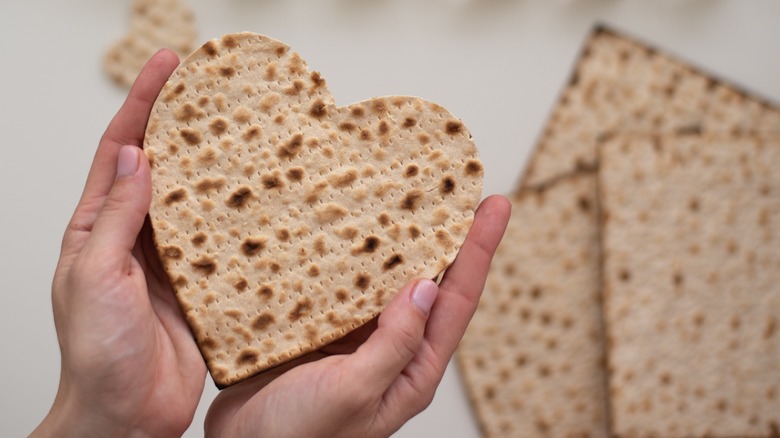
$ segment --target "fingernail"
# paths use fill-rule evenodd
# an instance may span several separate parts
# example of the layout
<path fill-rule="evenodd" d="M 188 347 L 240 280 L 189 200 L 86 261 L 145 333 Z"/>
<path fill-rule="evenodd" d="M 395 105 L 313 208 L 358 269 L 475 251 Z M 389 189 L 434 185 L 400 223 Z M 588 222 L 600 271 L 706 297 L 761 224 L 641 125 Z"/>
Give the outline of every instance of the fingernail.
<path fill-rule="evenodd" d="M 118 178 L 130 176 L 137 172 L 139 165 L 139 156 L 140 150 L 137 146 L 123 146 L 120 150 L 117 161 L 117 168 L 116 177 Z"/>
<path fill-rule="evenodd" d="M 430 311 L 438 293 L 438 286 L 431 280 L 424 279 L 417 282 L 411 296 L 412 301 L 426 316 Z"/>

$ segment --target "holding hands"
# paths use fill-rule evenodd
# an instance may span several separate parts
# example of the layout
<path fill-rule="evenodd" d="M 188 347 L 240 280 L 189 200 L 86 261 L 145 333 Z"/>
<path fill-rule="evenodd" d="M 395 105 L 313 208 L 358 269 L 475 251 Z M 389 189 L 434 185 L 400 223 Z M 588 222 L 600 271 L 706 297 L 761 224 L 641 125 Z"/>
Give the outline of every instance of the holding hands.
<path fill-rule="evenodd" d="M 66 230 L 52 288 L 54 318 L 62 357 L 60 383 L 51 411 L 31 436 L 180 436 L 189 427 L 203 390 L 206 368 L 159 261 L 152 240 L 152 231 L 146 217 L 151 200 L 150 166 L 140 147 L 154 99 L 178 63 L 175 53 L 163 49 L 150 59 L 101 139 L 81 199 Z M 319 351 L 223 390 L 212 403 L 205 424 L 206 436 L 388 436 L 430 403 L 447 365 L 477 305 L 493 253 L 501 239 L 509 214 L 509 203 L 501 197 L 490 197 L 480 205 L 470 232 L 455 261 L 438 286 L 430 280 L 418 280 L 404 286 L 378 319 Z"/>

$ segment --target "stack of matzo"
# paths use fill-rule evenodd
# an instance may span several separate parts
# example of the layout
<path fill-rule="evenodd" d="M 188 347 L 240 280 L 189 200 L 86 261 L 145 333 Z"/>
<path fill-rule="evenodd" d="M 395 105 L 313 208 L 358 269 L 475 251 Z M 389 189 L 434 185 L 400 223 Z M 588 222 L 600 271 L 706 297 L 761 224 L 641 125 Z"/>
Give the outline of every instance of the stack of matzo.
<path fill-rule="evenodd" d="M 452 262 L 469 229 L 482 189 L 482 166 L 467 128 L 444 108 L 418 98 L 395 96 L 374 99 L 337 108 L 320 73 L 310 71 L 299 55 L 277 40 L 244 32 L 209 41 L 182 63 L 162 90 L 151 114 L 144 145 L 151 163 L 154 193 L 150 213 L 160 256 L 215 381 L 221 386 L 233 384 L 255 373 L 321 347 L 375 317 L 404 283 L 416 278 L 433 278 Z"/>
<path fill-rule="evenodd" d="M 615 189 L 645 205 L 642 211 L 665 216 L 665 226 L 631 222 L 634 240 L 623 240 L 613 222 L 603 229 L 596 218 L 601 204 L 597 186 L 600 170 L 599 155 L 602 145 L 643 143 L 649 135 L 667 139 L 665 153 L 674 153 L 685 141 L 723 150 L 721 158 L 732 152 L 745 163 L 744 172 L 759 164 L 748 150 L 753 141 L 768 149 L 780 147 L 780 111 L 671 57 L 615 32 L 599 28 L 589 37 L 569 83 L 553 111 L 517 194 L 510 226 L 495 259 L 482 302 L 458 352 L 463 378 L 486 436 L 667 436 L 772 436 L 780 423 L 780 338 L 774 334 L 776 320 L 769 316 L 780 312 L 777 257 L 752 264 L 733 261 L 727 248 L 754 259 L 778 246 L 767 238 L 778 226 L 775 206 L 761 203 L 760 193 L 749 200 L 756 216 L 753 222 L 732 222 L 686 211 L 667 209 L 663 196 L 653 200 L 633 192 L 634 177 L 646 184 L 649 191 L 678 193 L 665 169 L 645 169 L 624 156 L 613 161 L 623 178 L 602 182 L 602 193 Z M 665 332 L 646 325 L 635 326 L 630 338 L 621 323 L 663 322 L 676 299 L 674 278 L 655 278 L 657 269 L 686 269 L 685 284 L 694 289 L 705 284 L 710 273 L 658 239 L 656 233 L 677 238 L 694 224 L 724 240 L 726 252 L 708 255 L 710 265 L 731 266 L 708 289 L 711 295 L 698 294 L 666 322 Z M 614 287 L 609 276 L 617 245 L 631 252 L 637 273 L 629 274 L 632 286 L 645 279 L 654 279 L 656 287 L 647 286 L 656 307 L 647 307 L 631 288 Z M 692 176 L 683 187 L 691 197 L 694 190 L 713 192 L 690 203 L 703 210 L 705 197 L 727 197 L 736 190 L 751 192 L 752 187 L 736 183 L 720 192 Z M 729 337 L 714 322 L 722 310 L 732 316 L 746 311 L 734 324 L 743 328 Z M 661 367 L 681 351 L 698 352 L 698 359 L 675 365 L 676 374 Z M 611 292 L 605 304 L 600 301 L 603 269 Z M 685 379 L 698 374 L 723 391 Z M 780 186 L 767 179 L 761 190 L 777 195 Z M 742 280 L 723 280 L 729 270 L 740 270 Z M 563 330 L 561 323 L 573 314 L 578 322 Z M 680 338 L 678 327 L 687 323 L 682 332 L 698 330 L 697 334 Z M 695 170 L 696 174 L 724 173 L 711 167 Z M 526 293 L 538 289 L 549 304 Z M 759 270 L 765 280 L 744 279 Z M 621 319 L 627 303 L 631 303 L 631 317 Z M 647 376 L 647 361 L 653 362 L 653 375 Z M 591 211 L 573 209 L 574 204 L 587 205 Z M 696 349 L 696 339 L 711 349 Z M 558 347 L 576 344 L 578 351 Z M 723 381 L 743 377 L 729 386 Z M 767 223 L 760 232 L 757 220 Z M 752 235 L 744 242 L 735 236 Z M 602 267 L 601 252 L 609 263 Z M 765 133 L 753 138 L 751 132 Z"/>

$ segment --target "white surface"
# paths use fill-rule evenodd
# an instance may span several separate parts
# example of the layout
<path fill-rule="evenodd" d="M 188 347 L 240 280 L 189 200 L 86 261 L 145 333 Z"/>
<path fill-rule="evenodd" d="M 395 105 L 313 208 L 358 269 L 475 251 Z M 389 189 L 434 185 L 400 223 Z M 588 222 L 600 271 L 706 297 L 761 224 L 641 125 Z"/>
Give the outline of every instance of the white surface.
<path fill-rule="evenodd" d="M 338 103 L 345 104 L 383 94 L 416 95 L 443 105 L 464 120 L 477 141 L 486 169 L 485 194 L 511 191 L 591 25 L 597 21 L 611 23 L 776 102 L 780 102 L 780 25 L 780 2 L 736 0 L 661 0 L 657 1 L 597 0 L 188 0 L 195 10 L 202 41 L 230 32 L 250 29 L 290 43 L 327 81 Z M 0 9 L 0 78 L 2 150 L 0 157 L 0 194 L 2 201 L 0 249 L 4 305 L 0 307 L 0 376 L 0 428 L 3 436 L 25 436 L 44 417 L 57 390 L 59 356 L 51 314 L 50 285 L 63 229 L 77 201 L 100 134 L 124 98 L 124 93 L 103 76 L 99 62 L 106 46 L 125 32 L 129 1 L 94 0 L 3 0 Z M 459 438 L 479 436 L 454 367 L 450 367 L 431 407 L 400 430 L 396 437 L 443 436 Z M 200 408 L 187 436 L 201 436 L 203 414 L 216 392 L 209 381 Z"/>

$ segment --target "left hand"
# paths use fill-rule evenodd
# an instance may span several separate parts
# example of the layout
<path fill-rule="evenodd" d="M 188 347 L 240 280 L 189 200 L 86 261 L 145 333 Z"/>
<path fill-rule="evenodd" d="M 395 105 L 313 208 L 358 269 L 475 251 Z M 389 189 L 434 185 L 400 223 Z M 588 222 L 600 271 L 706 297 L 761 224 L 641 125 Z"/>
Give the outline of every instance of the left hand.
<path fill-rule="evenodd" d="M 150 166 L 141 149 L 148 117 L 158 93 L 178 63 L 177 55 L 164 49 L 152 57 L 139 76 L 125 102 L 110 124 L 100 142 L 80 201 L 66 230 L 52 288 L 54 318 L 62 357 L 60 383 L 55 401 L 49 413 L 31 436 L 181 436 L 192 421 L 205 381 L 205 365 L 180 310 L 166 275 L 163 271 L 152 242 L 151 228 L 145 219 L 151 200 Z"/>
<path fill-rule="evenodd" d="M 205 424 L 207 436 L 220 437 L 266 436 L 279 437 L 354 437 L 366 438 L 388 436 L 429 405 L 448 363 L 476 308 L 493 254 L 502 236 L 509 217 L 510 204 L 505 198 L 494 196 L 485 200 L 478 210 L 472 227 L 456 259 L 438 287 L 431 280 L 423 279 L 408 284 L 400 291 L 374 323 L 361 328 L 346 338 L 298 360 L 268 371 L 222 391 L 211 405 Z"/>

